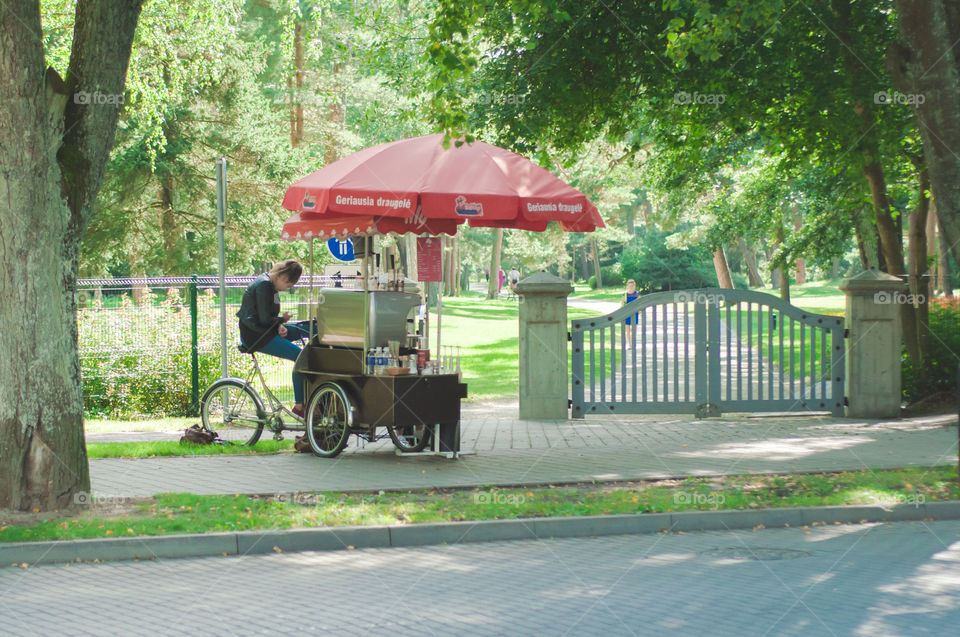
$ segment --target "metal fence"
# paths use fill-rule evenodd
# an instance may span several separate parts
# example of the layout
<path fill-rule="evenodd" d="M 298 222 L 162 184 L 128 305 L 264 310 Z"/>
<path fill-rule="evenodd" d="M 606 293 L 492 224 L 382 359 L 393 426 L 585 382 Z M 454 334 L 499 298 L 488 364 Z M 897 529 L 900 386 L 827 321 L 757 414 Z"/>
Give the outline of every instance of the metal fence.
<path fill-rule="evenodd" d="M 198 395 L 221 374 L 221 321 L 218 277 L 195 276 L 134 279 L 91 279 L 78 281 L 78 341 L 83 380 L 84 405 L 87 417 L 127 417 L 192 414 Z M 256 277 L 226 277 L 226 317 L 229 375 L 246 376 L 250 370 L 249 357 L 238 352 L 239 334 L 236 316 L 244 290 Z M 330 287 L 358 288 L 357 280 L 324 276 L 304 276 L 292 291 L 280 294 L 282 308 L 301 320 L 308 317 L 313 288 Z M 259 359 L 268 384 L 281 400 L 292 402 L 292 362 L 265 356 Z"/>

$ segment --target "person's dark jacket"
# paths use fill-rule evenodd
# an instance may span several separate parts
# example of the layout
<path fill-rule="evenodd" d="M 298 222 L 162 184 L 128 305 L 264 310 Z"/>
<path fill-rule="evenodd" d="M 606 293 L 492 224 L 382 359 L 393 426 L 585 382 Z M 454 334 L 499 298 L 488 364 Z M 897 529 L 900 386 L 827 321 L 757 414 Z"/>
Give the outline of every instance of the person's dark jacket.
<path fill-rule="evenodd" d="M 243 295 L 240 308 L 237 314 L 242 342 L 249 348 L 255 347 L 254 351 L 258 351 L 269 342 L 276 333 L 280 322 L 279 314 L 280 310 L 279 296 L 267 272 L 259 276 L 248 286 Z M 272 331 L 272 335 L 266 336 L 266 331 Z"/>

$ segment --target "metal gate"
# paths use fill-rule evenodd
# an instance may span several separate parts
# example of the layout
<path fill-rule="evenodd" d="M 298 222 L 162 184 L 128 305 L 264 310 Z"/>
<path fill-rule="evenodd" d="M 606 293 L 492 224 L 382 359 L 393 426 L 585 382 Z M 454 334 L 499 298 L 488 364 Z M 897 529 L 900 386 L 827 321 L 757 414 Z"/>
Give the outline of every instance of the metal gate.
<path fill-rule="evenodd" d="M 701 417 L 730 412 L 826 411 L 842 416 L 844 400 L 844 317 L 809 313 L 767 293 L 725 289 L 702 289 L 648 294 L 608 315 L 572 321 L 572 418 L 583 418 L 586 414 L 633 413 L 693 413 Z"/>

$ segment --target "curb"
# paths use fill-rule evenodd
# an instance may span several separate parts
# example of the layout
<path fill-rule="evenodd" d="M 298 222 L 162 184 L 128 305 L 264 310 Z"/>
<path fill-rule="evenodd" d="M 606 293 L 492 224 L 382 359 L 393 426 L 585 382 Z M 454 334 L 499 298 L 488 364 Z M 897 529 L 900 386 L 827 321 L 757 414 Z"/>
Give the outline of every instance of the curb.
<path fill-rule="evenodd" d="M 178 535 L 34 542 L 0 543 L 0 567 L 81 561 L 98 561 L 168 559 L 194 557 L 266 554 L 274 552 L 322 551 L 361 548 L 409 547 L 477 542 L 582 537 L 666 532 L 791 527 L 808 525 L 903 521 L 960 520 L 960 500 L 913 504 L 903 504 L 890 508 L 863 505 L 642 514 L 493 520 L 392 525 L 339 527 Z"/>

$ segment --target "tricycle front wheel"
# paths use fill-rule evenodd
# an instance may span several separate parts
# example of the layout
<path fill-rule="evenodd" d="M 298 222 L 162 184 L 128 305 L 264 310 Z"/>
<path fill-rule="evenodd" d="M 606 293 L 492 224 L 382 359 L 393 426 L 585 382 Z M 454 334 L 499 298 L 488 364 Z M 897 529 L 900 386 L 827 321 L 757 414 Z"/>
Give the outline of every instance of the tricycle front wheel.
<path fill-rule="evenodd" d="M 352 424 L 353 408 L 349 398 L 344 390 L 337 383 L 328 383 L 317 389 L 309 400 L 305 416 L 306 435 L 314 454 L 323 457 L 334 457 L 340 453 L 346 445 Z"/>

